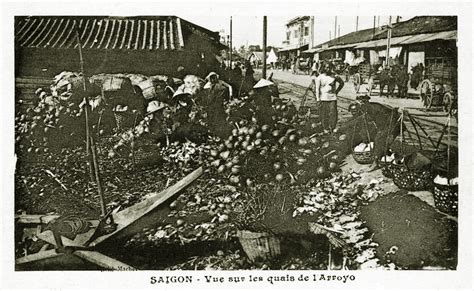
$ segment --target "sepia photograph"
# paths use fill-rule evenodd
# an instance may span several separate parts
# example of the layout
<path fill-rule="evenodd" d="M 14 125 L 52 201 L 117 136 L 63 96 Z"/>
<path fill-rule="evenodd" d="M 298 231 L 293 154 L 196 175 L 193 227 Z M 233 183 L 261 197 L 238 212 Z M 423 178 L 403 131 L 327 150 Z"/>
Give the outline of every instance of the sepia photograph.
<path fill-rule="evenodd" d="M 14 13 L 11 20 L 14 90 L 14 118 L 13 193 L 5 193 L 12 201 L 9 225 L 13 225 L 13 251 L 1 253 L 13 258 L 9 266 L 15 274 L 25 275 L 51 271 L 155 271 L 145 278 L 150 287 L 163 284 L 221 283 L 212 271 L 251 271 L 242 276 L 222 277 L 222 282 L 249 283 L 255 271 L 292 271 L 288 273 L 265 273 L 270 285 L 300 281 L 356 281 L 357 271 L 415 271 L 455 273 L 464 254 L 460 252 L 460 209 L 471 206 L 459 197 L 461 167 L 458 139 L 458 100 L 463 100 L 458 79 L 460 18 L 454 13 L 418 13 L 419 10 L 371 15 L 371 10 L 344 14 L 337 10 L 325 14 L 287 10 L 274 15 L 259 10 L 248 15 L 222 11 L 213 15 L 165 13 L 153 9 L 145 13 Z M 293 271 L 314 271 L 306 277 Z"/>

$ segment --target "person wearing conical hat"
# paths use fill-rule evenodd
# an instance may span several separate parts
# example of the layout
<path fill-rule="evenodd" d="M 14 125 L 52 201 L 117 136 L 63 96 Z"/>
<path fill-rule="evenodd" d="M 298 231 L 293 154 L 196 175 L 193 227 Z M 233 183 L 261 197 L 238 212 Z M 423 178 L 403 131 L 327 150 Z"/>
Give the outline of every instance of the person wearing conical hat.
<path fill-rule="evenodd" d="M 272 99 L 273 96 L 272 91 L 272 86 L 274 86 L 274 83 L 268 80 L 264 79 L 260 79 L 253 87 L 253 89 L 250 94 L 256 106 L 256 115 L 257 121 L 261 124 L 267 124 L 269 125 L 273 123 L 272 116 L 273 116 Z"/>
<path fill-rule="evenodd" d="M 231 86 L 224 82 L 219 79 L 219 75 L 214 72 L 210 72 L 206 78 L 207 82 L 204 87 L 204 91 L 203 98 L 202 102 L 207 114 L 207 120 L 210 131 L 219 136 L 225 137 L 230 129 L 228 124 L 226 120 L 227 116 L 225 112 L 224 103 L 225 101 L 229 100 L 232 95 L 232 90 Z"/>

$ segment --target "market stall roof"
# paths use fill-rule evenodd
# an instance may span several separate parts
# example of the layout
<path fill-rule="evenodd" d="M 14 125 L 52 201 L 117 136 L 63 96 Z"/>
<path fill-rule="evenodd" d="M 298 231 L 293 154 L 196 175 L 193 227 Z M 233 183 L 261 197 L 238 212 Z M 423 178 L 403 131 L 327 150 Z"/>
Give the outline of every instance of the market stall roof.
<path fill-rule="evenodd" d="M 357 44 L 345 44 L 343 45 L 337 45 L 329 47 L 326 49 L 324 50 L 334 50 L 348 48 L 354 47 Z"/>
<path fill-rule="evenodd" d="M 301 53 L 318 53 L 324 50 L 324 49 L 320 47 L 318 48 L 312 48 L 304 51 Z"/>
<path fill-rule="evenodd" d="M 308 46 L 308 44 L 302 44 L 304 45 L 297 44 L 295 45 L 291 45 L 280 49 L 279 52 L 295 50 L 302 48 L 306 46 Z"/>
<path fill-rule="evenodd" d="M 147 50 L 175 50 L 184 48 L 185 44 L 183 33 L 183 25 L 193 32 L 214 41 L 220 48 L 219 34 L 193 24 L 174 16 L 147 16 L 125 17 L 93 16 L 32 16 L 30 17 L 16 17 L 15 40 L 18 45 L 25 48 L 56 48 L 60 49 L 77 48 L 76 27 L 80 36 L 82 48 L 93 49 Z"/>
<path fill-rule="evenodd" d="M 442 39 L 443 40 L 455 40 L 457 37 L 457 31 L 446 31 L 442 32 L 432 33 L 412 35 L 391 38 L 391 46 L 411 44 L 425 42 Z M 382 47 L 387 45 L 387 39 L 385 38 L 383 39 L 379 39 L 361 43 L 354 46 L 354 48 L 358 49 L 363 48 L 369 48 Z"/>
<path fill-rule="evenodd" d="M 410 36 L 410 37 L 406 39 L 399 43 L 400 44 L 411 44 L 416 43 L 427 42 L 437 40 L 456 40 L 457 38 L 457 31 L 453 30 L 455 31 L 448 31 L 433 33 L 422 34 Z"/>

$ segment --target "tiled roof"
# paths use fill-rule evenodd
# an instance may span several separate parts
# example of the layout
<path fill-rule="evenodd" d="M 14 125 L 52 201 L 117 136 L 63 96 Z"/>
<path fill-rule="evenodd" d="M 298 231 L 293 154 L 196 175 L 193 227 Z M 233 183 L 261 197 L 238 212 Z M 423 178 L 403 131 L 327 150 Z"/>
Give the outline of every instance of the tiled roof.
<path fill-rule="evenodd" d="M 60 49 L 77 48 L 76 28 L 80 36 L 82 48 L 89 49 L 145 50 L 172 50 L 179 49 L 185 46 L 180 18 L 171 16 L 157 17 L 119 17 L 97 16 L 34 16 L 30 17 L 20 17 L 16 18 L 15 39 L 18 46 L 29 48 L 56 48 Z"/>

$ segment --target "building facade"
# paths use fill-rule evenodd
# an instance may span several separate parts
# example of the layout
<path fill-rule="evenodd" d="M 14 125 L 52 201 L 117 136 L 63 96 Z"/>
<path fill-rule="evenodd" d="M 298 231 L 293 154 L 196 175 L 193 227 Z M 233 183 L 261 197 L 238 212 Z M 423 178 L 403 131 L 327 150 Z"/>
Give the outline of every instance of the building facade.
<path fill-rule="evenodd" d="M 280 58 L 287 59 L 287 58 L 292 59 L 301 56 L 301 53 L 314 45 L 314 16 L 298 16 L 288 21 L 286 25 L 286 39 L 282 42 L 283 48 L 279 52 Z"/>

